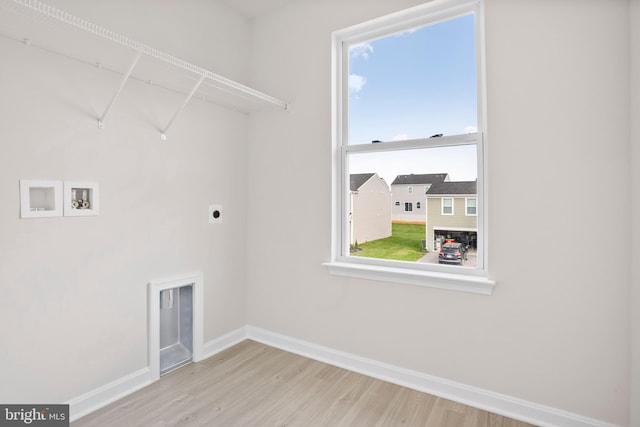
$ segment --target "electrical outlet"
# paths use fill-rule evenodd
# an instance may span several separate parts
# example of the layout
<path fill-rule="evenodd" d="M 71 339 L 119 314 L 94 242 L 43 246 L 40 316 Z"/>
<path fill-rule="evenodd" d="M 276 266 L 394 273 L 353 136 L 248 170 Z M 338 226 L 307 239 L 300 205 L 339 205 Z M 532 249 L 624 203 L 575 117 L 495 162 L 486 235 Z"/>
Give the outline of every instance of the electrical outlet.
<path fill-rule="evenodd" d="M 209 223 L 213 224 L 222 222 L 222 206 L 220 205 L 209 205 Z"/>

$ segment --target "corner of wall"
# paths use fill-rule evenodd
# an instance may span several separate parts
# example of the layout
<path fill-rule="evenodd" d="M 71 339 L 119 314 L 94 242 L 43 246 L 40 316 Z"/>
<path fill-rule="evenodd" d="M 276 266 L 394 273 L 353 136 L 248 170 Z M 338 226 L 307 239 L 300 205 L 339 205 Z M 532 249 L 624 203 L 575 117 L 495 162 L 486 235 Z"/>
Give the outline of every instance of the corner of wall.
<path fill-rule="evenodd" d="M 640 121 L 637 117 L 640 117 L 640 0 L 630 0 L 629 6 L 630 48 L 630 129 L 631 195 L 631 251 L 630 314 L 630 339 L 631 343 L 630 368 L 631 373 L 630 384 L 630 425 L 640 425 L 640 214 Z"/>

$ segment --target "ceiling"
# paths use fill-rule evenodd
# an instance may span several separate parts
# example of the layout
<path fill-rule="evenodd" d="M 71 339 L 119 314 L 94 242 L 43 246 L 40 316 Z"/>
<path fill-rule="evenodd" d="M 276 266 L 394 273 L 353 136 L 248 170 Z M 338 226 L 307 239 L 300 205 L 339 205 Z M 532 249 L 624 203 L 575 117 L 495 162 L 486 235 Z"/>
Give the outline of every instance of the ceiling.
<path fill-rule="evenodd" d="M 221 1 L 245 16 L 251 19 L 271 12 L 285 6 L 286 5 L 301 0 L 221 0 Z"/>

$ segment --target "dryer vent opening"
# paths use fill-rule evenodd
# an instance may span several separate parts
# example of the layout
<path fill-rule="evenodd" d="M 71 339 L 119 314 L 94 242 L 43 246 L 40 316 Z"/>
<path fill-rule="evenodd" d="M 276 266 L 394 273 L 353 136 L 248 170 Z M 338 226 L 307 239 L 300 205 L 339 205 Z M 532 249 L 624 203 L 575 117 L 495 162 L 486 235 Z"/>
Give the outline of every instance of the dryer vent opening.
<path fill-rule="evenodd" d="M 184 286 L 179 288 L 172 288 L 161 291 L 158 302 L 160 306 L 159 316 L 160 344 L 160 376 L 170 372 L 192 361 L 193 355 L 193 293 L 192 286 Z"/>
<path fill-rule="evenodd" d="M 203 330 L 203 277 L 202 272 L 181 277 L 151 281 L 148 285 L 148 360 L 151 380 L 155 381 L 161 376 L 192 361 L 196 362 L 202 360 L 204 343 Z"/>

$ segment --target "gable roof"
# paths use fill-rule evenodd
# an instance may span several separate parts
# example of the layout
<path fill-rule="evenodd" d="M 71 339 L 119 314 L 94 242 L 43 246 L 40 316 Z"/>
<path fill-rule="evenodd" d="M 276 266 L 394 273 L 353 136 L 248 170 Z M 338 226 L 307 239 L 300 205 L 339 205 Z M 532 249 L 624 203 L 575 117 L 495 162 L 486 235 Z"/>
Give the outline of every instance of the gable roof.
<path fill-rule="evenodd" d="M 477 181 L 459 181 L 457 182 L 438 182 L 433 184 L 426 193 L 427 196 L 434 195 L 473 195 L 477 194 Z"/>
<path fill-rule="evenodd" d="M 434 174 L 417 174 L 401 175 L 397 175 L 391 185 L 422 184 L 431 184 L 439 182 L 445 182 L 448 178 L 448 173 L 436 173 Z"/>
<path fill-rule="evenodd" d="M 351 174 L 350 177 L 350 191 L 356 191 L 365 183 L 375 175 L 375 173 L 363 173 L 359 174 Z"/>

